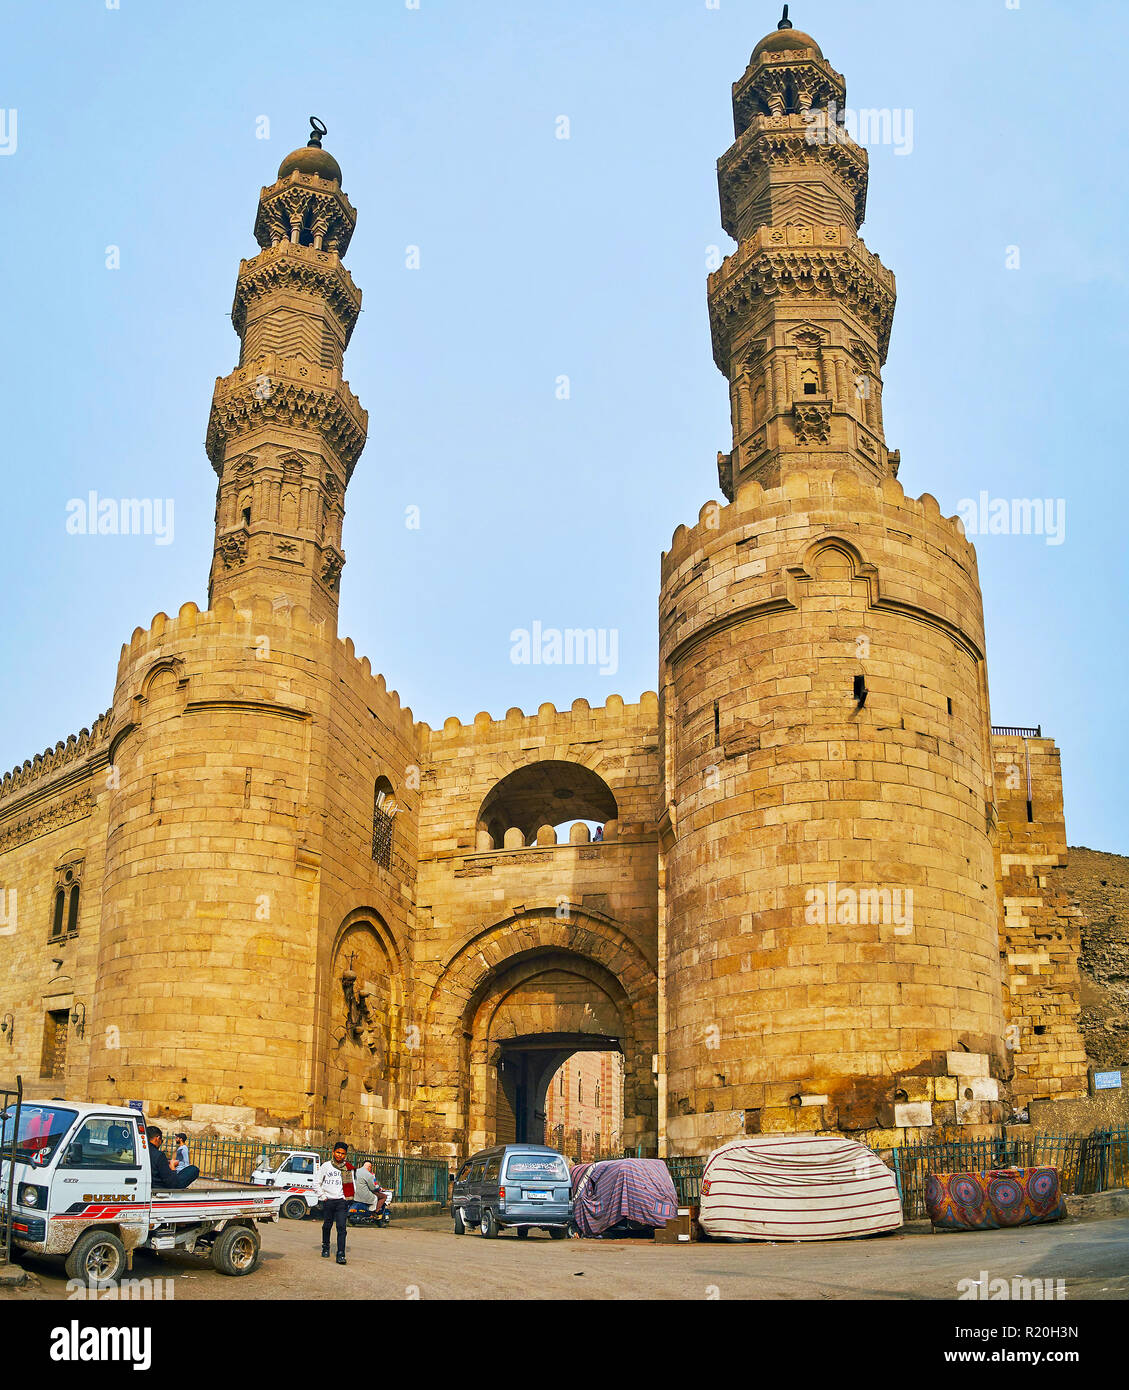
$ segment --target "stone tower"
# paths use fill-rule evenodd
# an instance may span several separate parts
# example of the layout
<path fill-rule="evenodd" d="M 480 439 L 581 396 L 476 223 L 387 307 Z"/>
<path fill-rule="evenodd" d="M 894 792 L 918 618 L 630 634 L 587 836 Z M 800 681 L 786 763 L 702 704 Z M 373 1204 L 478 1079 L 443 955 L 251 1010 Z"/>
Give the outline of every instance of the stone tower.
<path fill-rule="evenodd" d="M 299 604 L 335 629 L 343 557 L 341 538 L 345 490 L 366 439 L 367 416 L 342 378 L 343 354 L 360 311 L 361 296 L 342 262 L 355 225 L 355 213 L 341 189 L 341 167 L 320 145 L 324 127 L 315 120 L 309 144 L 284 158 L 273 186 L 262 189 L 254 230 L 261 252 L 240 265 L 231 319 L 242 341 L 238 368 L 216 382 L 205 447 L 218 476 L 215 547 L 210 578 L 209 606 L 224 595 L 240 604 L 251 595 L 266 597 L 278 605 Z"/>
<path fill-rule="evenodd" d="M 734 1134 L 774 1129 L 876 1131 L 987 1119 L 998 1092 L 1003 1063 L 990 724 L 977 559 L 957 520 L 943 518 L 933 497 L 906 498 L 882 430 L 880 371 L 888 348 L 895 280 L 858 237 L 867 191 L 867 157 L 840 124 L 845 86 L 814 40 L 785 21 L 756 47 L 733 93 L 736 141 L 718 163 L 722 221 L 739 247 L 708 280 L 714 359 L 729 381 L 734 442 L 718 467 L 728 506 L 707 503 L 693 528 L 680 527 L 663 561 L 660 606 L 661 742 L 666 796 L 661 813 L 660 918 L 666 1131 L 670 1152 L 702 1152 Z"/>

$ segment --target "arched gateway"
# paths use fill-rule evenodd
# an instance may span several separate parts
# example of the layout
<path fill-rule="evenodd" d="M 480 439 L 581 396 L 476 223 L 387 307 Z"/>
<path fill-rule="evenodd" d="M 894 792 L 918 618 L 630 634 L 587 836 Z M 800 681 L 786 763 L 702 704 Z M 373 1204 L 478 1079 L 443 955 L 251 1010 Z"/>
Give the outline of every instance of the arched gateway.
<path fill-rule="evenodd" d="M 427 1033 L 433 1038 L 449 1030 L 457 1107 L 453 1125 L 468 1152 L 495 1142 L 518 1140 L 541 1142 L 544 1137 L 545 1088 L 559 1065 L 576 1051 L 621 1051 L 624 1057 L 624 1143 L 654 1145 L 656 1100 L 652 1061 L 655 1049 L 657 980 L 653 967 L 615 922 L 599 913 L 574 907 L 565 913 L 554 904 L 534 904 L 507 916 L 472 939 L 447 963 L 433 991 Z"/>

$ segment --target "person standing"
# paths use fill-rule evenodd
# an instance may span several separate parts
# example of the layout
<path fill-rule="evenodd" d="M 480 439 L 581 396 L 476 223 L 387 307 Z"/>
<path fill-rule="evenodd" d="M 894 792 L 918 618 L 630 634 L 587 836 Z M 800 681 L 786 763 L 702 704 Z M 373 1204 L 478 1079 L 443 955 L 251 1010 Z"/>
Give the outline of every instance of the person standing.
<path fill-rule="evenodd" d="M 331 1231 L 336 1224 L 337 1238 L 336 1263 L 346 1265 L 345 1253 L 348 1209 L 354 1195 L 354 1167 L 348 1161 L 348 1143 L 338 1140 L 333 1147 L 330 1159 L 319 1166 L 314 1175 L 314 1190 L 323 1205 L 322 1243 L 321 1256 L 327 1259 L 330 1254 L 329 1243 Z"/>

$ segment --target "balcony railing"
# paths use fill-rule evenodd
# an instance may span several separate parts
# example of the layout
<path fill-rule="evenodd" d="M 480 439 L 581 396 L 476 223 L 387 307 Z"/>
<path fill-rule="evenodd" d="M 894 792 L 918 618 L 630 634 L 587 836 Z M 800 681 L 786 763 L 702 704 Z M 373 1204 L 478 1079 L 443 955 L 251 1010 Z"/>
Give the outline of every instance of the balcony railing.
<path fill-rule="evenodd" d="M 1030 727 L 997 725 L 993 724 L 990 732 L 995 736 L 1029 738 L 1041 738 L 1041 726 Z"/>

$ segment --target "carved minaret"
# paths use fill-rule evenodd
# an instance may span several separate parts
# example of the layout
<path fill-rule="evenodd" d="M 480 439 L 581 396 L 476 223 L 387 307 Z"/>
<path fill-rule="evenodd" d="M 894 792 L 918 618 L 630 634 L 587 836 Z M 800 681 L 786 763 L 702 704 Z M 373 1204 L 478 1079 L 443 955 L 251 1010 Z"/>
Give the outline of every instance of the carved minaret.
<path fill-rule="evenodd" d="M 720 486 L 731 501 L 739 484 L 753 477 L 765 487 L 778 486 L 788 471 L 850 467 L 872 483 L 897 473 L 898 455 L 887 451 L 882 425 L 880 368 L 885 361 L 895 300 L 894 278 L 857 236 L 865 211 L 869 159 L 842 125 L 845 84 L 811 37 L 791 27 L 786 11 L 780 26 L 757 45 L 745 73 L 732 89 L 736 140 L 718 163 L 722 223 L 739 248 L 708 280 L 714 360 L 730 382 L 733 452 L 719 455 Z"/>
<path fill-rule="evenodd" d="M 345 490 L 367 437 L 367 416 L 342 377 L 343 354 L 360 311 L 361 297 L 342 261 L 355 225 L 355 213 L 341 189 L 341 170 L 336 160 L 320 146 L 326 128 L 313 117 L 309 144 L 285 157 L 273 186 L 262 189 L 254 231 L 262 251 L 240 265 L 231 321 L 242 341 L 238 368 L 216 382 L 207 436 L 207 452 L 219 477 L 215 548 L 210 577 L 209 603 L 228 595 L 240 606 L 265 596 L 278 608 L 300 605 L 335 629 L 340 577 L 344 561 L 341 542 Z"/>

